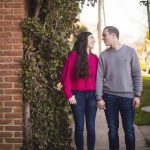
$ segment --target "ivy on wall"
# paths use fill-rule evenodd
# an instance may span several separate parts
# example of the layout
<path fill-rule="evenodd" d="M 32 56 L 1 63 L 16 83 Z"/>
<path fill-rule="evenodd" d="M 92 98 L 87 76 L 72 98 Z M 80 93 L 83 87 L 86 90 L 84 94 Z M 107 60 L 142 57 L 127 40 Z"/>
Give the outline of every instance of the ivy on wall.
<path fill-rule="evenodd" d="M 30 107 L 30 115 L 28 119 L 28 124 L 25 124 L 25 129 L 27 129 L 25 135 L 23 149 L 26 150 L 69 150 L 70 148 L 71 131 L 69 127 L 70 124 L 69 119 L 69 115 L 70 111 L 69 106 L 65 99 L 62 91 L 57 89 L 57 85 L 60 81 L 60 77 L 63 64 L 67 54 L 70 49 L 69 42 L 68 40 L 71 34 L 74 34 L 79 28 L 74 24 L 78 21 L 77 17 L 81 10 L 80 9 L 79 4 L 83 5 L 85 1 L 83 0 L 26 0 L 27 5 L 28 17 L 21 22 L 21 26 L 23 31 L 24 53 L 23 57 L 24 57 L 22 65 L 23 67 L 22 78 L 24 87 L 23 92 L 24 104 L 28 103 Z M 93 0 L 87 2 L 93 4 L 97 1 Z"/>

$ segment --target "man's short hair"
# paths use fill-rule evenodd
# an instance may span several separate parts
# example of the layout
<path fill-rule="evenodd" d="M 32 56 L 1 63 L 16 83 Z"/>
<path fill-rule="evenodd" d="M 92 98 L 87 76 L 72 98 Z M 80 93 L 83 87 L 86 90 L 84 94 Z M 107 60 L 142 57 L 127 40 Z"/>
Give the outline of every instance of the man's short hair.
<path fill-rule="evenodd" d="M 108 30 L 109 34 L 115 33 L 116 37 L 119 39 L 119 31 L 116 27 L 112 26 L 107 26 L 103 29 L 106 30 Z"/>

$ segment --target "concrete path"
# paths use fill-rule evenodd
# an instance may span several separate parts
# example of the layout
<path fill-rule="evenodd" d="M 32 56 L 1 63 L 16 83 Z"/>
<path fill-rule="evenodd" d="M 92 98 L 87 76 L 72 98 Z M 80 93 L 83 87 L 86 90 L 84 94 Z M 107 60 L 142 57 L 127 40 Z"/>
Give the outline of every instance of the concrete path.
<path fill-rule="evenodd" d="M 98 110 L 97 112 L 96 123 L 96 141 L 95 150 L 109 150 L 108 134 L 108 130 L 106 122 L 105 116 L 103 111 Z M 146 144 L 146 142 L 142 133 L 141 134 L 141 130 L 139 130 L 138 126 L 135 126 L 136 140 L 136 150 L 150 150 L 150 146 L 149 148 Z M 120 139 L 120 150 L 125 150 L 124 134 L 121 123 L 121 119 L 120 121 L 119 135 Z M 85 136 L 84 141 L 85 139 L 85 150 L 87 150 L 86 145 L 86 129 L 84 135 Z M 75 150 L 76 148 L 75 149 L 74 137 L 73 139 L 72 146 Z M 146 131 L 150 132 L 149 130 Z M 150 129 L 149 127 L 148 129 Z"/>

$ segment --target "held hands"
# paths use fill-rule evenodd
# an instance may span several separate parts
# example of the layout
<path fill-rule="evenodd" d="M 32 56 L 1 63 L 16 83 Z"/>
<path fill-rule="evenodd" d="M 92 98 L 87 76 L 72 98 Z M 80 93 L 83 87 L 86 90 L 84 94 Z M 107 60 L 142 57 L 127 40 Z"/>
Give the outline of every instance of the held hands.
<path fill-rule="evenodd" d="M 106 110 L 105 103 L 105 102 L 102 98 L 102 100 L 97 101 L 97 107 L 101 110 Z M 138 108 L 140 105 L 140 98 L 138 97 L 134 97 L 133 102 L 133 106 L 134 108 Z"/>
<path fill-rule="evenodd" d="M 77 102 L 74 95 L 69 99 L 69 103 L 72 104 L 77 104 Z"/>
<path fill-rule="evenodd" d="M 102 110 L 106 110 L 105 103 L 106 102 L 102 99 L 98 101 L 97 100 L 97 105 L 98 109 Z"/>
<path fill-rule="evenodd" d="M 138 97 L 134 97 L 133 102 L 133 106 L 134 108 L 138 108 L 140 105 L 140 98 Z"/>

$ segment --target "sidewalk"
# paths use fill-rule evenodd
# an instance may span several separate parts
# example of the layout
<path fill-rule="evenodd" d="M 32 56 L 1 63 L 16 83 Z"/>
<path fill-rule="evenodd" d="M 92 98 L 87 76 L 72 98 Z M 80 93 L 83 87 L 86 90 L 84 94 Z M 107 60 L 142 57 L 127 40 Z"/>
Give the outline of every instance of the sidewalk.
<path fill-rule="evenodd" d="M 109 150 L 108 134 L 108 130 L 104 113 L 104 112 L 99 110 L 97 111 L 96 124 L 96 139 L 95 150 Z M 150 150 L 150 146 L 149 148 L 147 144 L 146 146 L 146 141 L 150 141 L 150 126 L 139 127 L 135 125 L 136 141 L 136 150 Z M 119 135 L 120 139 L 120 150 L 125 150 L 124 133 L 121 124 L 121 119 L 120 121 Z M 86 131 L 85 133 L 85 139 L 84 137 L 85 143 L 85 150 L 87 150 L 86 145 Z M 75 149 L 74 139 L 73 137 L 72 147 Z M 146 140 L 147 139 L 149 140 Z"/>

